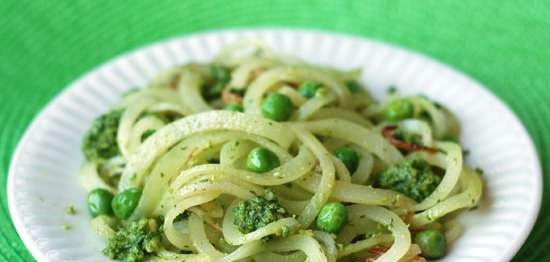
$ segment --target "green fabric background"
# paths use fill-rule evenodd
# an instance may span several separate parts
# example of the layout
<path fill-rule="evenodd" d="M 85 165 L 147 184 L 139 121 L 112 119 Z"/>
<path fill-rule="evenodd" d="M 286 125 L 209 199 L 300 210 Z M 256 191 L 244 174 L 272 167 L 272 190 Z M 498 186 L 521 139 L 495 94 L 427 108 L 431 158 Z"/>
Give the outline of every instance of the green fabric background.
<path fill-rule="evenodd" d="M 405 1 L 253 1 L 210 1 L 206 0 L 180 1 L 145 0 L 141 1 L 78 0 L 68 1 L 33 1 L 3 0 L 0 7 L 0 132 L 0 261 L 34 261 L 19 239 L 11 223 L 8 211 L 5 186 L 10 159 L 18 141 L 35 114 L 69 83 L 96 66 L 117 55 L 155 41 L 199 31 L 225 28 L 266 26 L 303 27 L 343 32 L 378 39 L 419 51 L 453 66 L 485 84 L 495 94 L 511 106 L 525 124 L 537 146 L 545 173 L 545 190 L 550 190 L 550 175 L 547 164 L 550 158 L 550 1 L 542 0 L 534 1 Z M 550 245 L 550 194 L 545 192 L 542 211 L 534 230 L 514 261 L 550 261 L 546 258 Z"/>

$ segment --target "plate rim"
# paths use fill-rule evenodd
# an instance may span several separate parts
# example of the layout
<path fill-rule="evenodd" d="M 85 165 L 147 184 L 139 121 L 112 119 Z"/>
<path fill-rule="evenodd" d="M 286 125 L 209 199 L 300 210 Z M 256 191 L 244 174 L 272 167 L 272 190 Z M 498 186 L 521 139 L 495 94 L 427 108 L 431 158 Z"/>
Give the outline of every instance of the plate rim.
<path fill-rule="evenodd" d="M 484 85 L 461 70 L 438 59 L 422 52 L 396 43 L 387 42 L 377 38 L 338 31 L 325 30 L 316 28 L 296 27 L 259 26 L 261 27 L 236 27 L 221 29 L 213 29 L 197 31 L 169 37 L 143 44 L 122 52 L 92 67 L 76 77 L 64 87 L 36 113 L 18 141 L 9 163 L 8 176 L 6 185 L 7 189 L 8 211 L 12 222 L 18 235 L 33 257 L 38 261 L 49 261 L 45 253 L 40 250 L 23 224 L 15 202 L 15 168 L 20 160 L 24 145 L 29 139 L 32 132 L 36 132 L 37 127 L 46 113 L 51 110 L 61 97 L 71 90 L 73 86 L 89 76 L 97 72 L 103 67 L 125 57 L 129 57 L 146 49 L 165 43 L 220 34 L 231 34 L 247 32 L 281 34 L 287 33 L 296 34 L 309 34 L 348 39 L 361 42 L 368 42 L 378 45 L 382 45 L 394 50 L 399 51 L 434 64 L 463 78 L 475 85 L 475 88 L 482 92 L 509 113 L 514 124 L 518 126 L 518 131 L 524 137 L 529 148 L 525 149 L 533 156 L 533 162 L 528 164 L 532 166 L 535 175 L 534 179 L 536 183 L 531 190 L 533 201 L 527 210 L 532 212 L 515 240 L 502 256 L 507 261 L 511 260 L 521 248 L 530 234 L 539 216 L 542 202 L 543 176 L 539 153 L 532 137 L 521 120 L 506 102 L 494 94 Z"/>

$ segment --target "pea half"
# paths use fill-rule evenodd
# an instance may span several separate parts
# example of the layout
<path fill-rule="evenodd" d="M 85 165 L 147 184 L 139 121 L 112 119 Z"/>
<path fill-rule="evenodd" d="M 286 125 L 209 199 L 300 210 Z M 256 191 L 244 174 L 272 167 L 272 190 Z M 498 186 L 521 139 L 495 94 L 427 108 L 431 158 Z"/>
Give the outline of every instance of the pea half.
<path fill-rule="evenodd" d="M 141 190 L 137 188 L 131 188 L 126 190 L 115 195 L 111 203 L 112 208 L 116 216 L 121 219 L 125 219 L 129 218 L 138 204 L 141 196 Z"/>
<path fill-rule="evenodd" d="M 253 149 L 248 153 L 246 164 L 247 169 L 253 172 L 260 173 L 267 172 L 279 166 L 280 164 L 278 157 L 272 152 L 265 148 L 261 147 L 258 147 Z"/>
<path fill-rule="evenodd" d="M 261 106 L 261 110 L 264 117 L 277 121 L 285 121 L 290 118 L 293 111 L 293 105 L 289 97 L 283 94 L 275 93 L 266 97 L 263 101 Z"/>
<path fill-rule="evenodd" d="M 111 202 L 113 198 L 113 194 L 105 189 L 98 188 L 89 192 L 87 199 L 88 209 L 92 217 L 96 217 L 100 215 L 110 215 L 114 212 L 111 207 Z"/>
<path fill-rule="evenodd" d="M 405 119 L 410 118 L 414 115 L 413 114 L 414 109 L 412 103 L 406 100 L 402 99 L 392 100 L 386 107 L 385 112 L 385 117 L 388 121 L 393 122 L 399 121 Z"/>
<path fill-rule="evenodd" d="M 312 81 L 305 81 L 299 86 L 298 90 L 301 95 L 306 98 L 310 98 L 314 97 L 317 91 L 320 87 L 321 86 L 319 83 Z"/>
<path fill-rule="evenodd" d="M 446 239 L 444 235 L 441 231 L 437 230 L 425 230 L 416 234 L 415 239 L 415 243 L 419 245 L 423 256 L 430 259 L 436 259 L 444 257 L 446 253 L 447 246 Z"/>
<path fill-rule="evenodd" d="M 238 104 L 229 104 L 224 107 L 224 110 L 236 112 L 244 112 L 244 109 L 242 105 Z"/>
<path fill-rule="evenodd" d="M 347 221 L 347 210 L 343 204 L 336 202 L 331 202 L 324 205 L 321 209 L 317 217 L 316 223 L 318 228 L 323 231 L 330 233 L 338 233 L 343 227 Z"/>
<path fill-rule="evenodd" d="M 339 148 L 334 151 L 334 155 L 344 164 L 350 173 L 351 174 L 352 174 L 357 170 L 359 163 L 359 157 L 358 153 L 354 150 L 348 147 L 343 147 Z"/>

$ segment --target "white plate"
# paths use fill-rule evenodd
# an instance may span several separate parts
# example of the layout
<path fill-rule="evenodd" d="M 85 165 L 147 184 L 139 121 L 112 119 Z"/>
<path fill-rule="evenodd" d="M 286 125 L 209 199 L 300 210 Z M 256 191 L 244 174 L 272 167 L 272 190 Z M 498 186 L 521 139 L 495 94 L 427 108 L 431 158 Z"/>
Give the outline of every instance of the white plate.
<path fill-rule="evenodd" d="M 458 117 L 463 127 L 461 142 L 471 153 L 467 160 L 471 165 L 482 167 L 485 171 L 484 179 L 487 184 L 480 209 L 461 216 L 466 231 L 443 261 L 509 261 L 529 234 L 537 215 L 541 199 L 541 169 L 533 144 L 523 126 L 508 108 L 478 83 L 448 67 L 421 55 L 376 41 L 330 33 L 296 30 L 258 29 L 213 32 L 172 39 L 146 47 L 114 59 L 76 81 L 58 96 L 38 115 L 21 140 L 11 163 L 8 185 L 9 208 L 18 233 L 35 258 L 40 261 L 108 261 L 100 254 L 104 244 L 91 231 L 85 201 L 85 191 L 79 184 L 77 171 L 82 160 L 80 140 L 93 119 L 116 102 L 120 94 L 134 86 L 142 86 L 158 72 L 177 64 L 197 60 L 209 60 L 223 47 L 242 38 L 256 38 L 265 41 L 278 52 L 299 56 L 312 63 L 320 63 L 342 68 L 363 67 L 362 81 L 367 84 L 376 96 L 383 97 L 388 85 L 395 84 L 406 94 L 423 93 L 449 107 Z M 64 208 L 73 204 L 79 212 L 76 216 L 65 215 Z M 63 228 L 65 223 L 73 225 L 71 231 Z"/>

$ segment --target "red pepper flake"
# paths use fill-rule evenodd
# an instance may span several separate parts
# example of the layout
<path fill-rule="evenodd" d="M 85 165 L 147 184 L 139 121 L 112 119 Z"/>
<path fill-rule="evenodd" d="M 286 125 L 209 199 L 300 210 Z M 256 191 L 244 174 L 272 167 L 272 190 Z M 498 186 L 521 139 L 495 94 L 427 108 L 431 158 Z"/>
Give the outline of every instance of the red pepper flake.
<path fill-rule="evenodd" d="M 368 249 L 368 250 L 371 254 L 376 255 L 381 255 L 386 252 L 389 248 L 390 247 L 382 246 L 375 246 Z"/>
<path fill-rule="evenodd" d="M 222 99 L 225 104 L 240 104 L 242 101 L 242 97 L 237 94 L 232 93 L 229 87 L 227 87 L 223 90 L 222 95 Z"/>
<path fill-rule="evenodd" d="M 422 145 L 409 143 L 406 142 L 398 139 L 394 137 L 394 133 L 398 128 L 399 127 L 395 125 L 385 126 L 382 132 L 383 135 L 390 143 L 398 148 L 402 149 L 409 152 L 420 151 L 424 151 L 431 154 L 435 154 L 439 151 L 436 148 L 428 147 Z"/>
<path fill-rule="evenodd" d="M 413 212 L 409 212 L 407 213 L 402 217 L 401 217 L 404 223 L 405 222 L 407 224 L 411 224 L 412 219 L 414 215 L 414 213 Z"/>
<path fill-rule="evenodd" d="M 286 85 L 294 89 L 298 89 L 299 85 L 298 83 L 292 82 L 285 82 Z"/>
<path fill-rule="evenodd" d="M 410 232 L 414 234 L 413 235 L 425 230 L 425 228 L 409 228 Z"/>
<path fill-rule="evenodd" d="M 370 254 L 365 261 L 366 262 L 372 262 L 385 253 L 389 248 L 390 247 L 382 246 L 375 246 L 370 248 L 369 247 L 368 251 Z"/>

